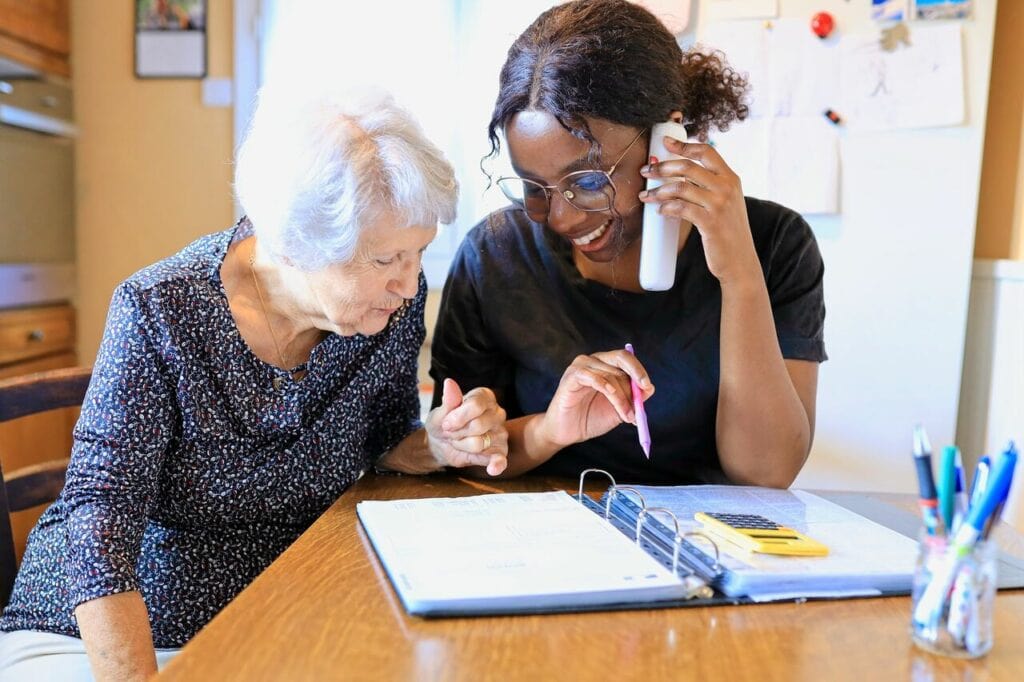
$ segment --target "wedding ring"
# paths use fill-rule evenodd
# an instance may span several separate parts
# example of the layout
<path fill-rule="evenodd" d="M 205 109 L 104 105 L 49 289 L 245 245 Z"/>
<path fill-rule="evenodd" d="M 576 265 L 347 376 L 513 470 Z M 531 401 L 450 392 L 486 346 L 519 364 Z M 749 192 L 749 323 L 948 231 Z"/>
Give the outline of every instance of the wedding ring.
<path fill-rule="evenodd" d="M 485 433 L 483 436 L 483 444 L 484 442 L 483 450 L 487 450 L 491 447 L 492 443 L 491 437 L 489 433 Z"/>

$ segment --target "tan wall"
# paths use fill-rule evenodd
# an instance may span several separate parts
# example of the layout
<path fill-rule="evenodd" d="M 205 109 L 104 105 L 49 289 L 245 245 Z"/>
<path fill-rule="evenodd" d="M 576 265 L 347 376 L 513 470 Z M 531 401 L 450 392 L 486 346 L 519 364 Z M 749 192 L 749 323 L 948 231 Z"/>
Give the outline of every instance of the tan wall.
<path fill-rule="evenodd" d="M 112 289 L 139 268 L 172 254 L 200 235 L 228 227 L 234 218 L 231 193 L 232 109 L 204 107 L 201 102 L 201 80 L 139 80 L 134 77 L 133 54 L 134 2 L 78 0 L 72 2 L 72 65 L 79 133 L 76 168 L 79 352 L 81 363 L 91 363 L 98 347 Z M 228 0 L 211 0 L 208 4 L 208 76 L 229 77 L 232 72 L 232 3 Z"/>
<path fill-rule="evenodd" d="M 1024 14 L 1024 3 L 1019 0 L 1001 0 L 997 8 L 993 58 L 982 172 L 975 251 L 975 258 L 1012 258 L 1024 260 L 1024 134 Z"/>

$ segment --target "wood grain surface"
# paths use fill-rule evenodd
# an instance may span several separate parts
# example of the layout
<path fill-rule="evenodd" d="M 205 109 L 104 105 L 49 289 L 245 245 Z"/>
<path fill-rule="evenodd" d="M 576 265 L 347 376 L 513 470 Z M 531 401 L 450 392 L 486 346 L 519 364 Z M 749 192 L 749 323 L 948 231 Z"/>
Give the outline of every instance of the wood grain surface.
<path fill-rule="evenodd" d="M 193 639 L 160 675 L 163 680 L 756 680 L 760 681 L 829 680 L 972 680 L 1024 680 L 1024 590 L 998 593 L 995 611 L 995 647 L 987 657 L 974 661 L 947 659 L 921 652 L 912 645 L 908 630 L 910 602 L 906 597 L 854 600 L 527 616 L 482 617 L 429 620 L 406 615 L 358 522 L 354 507 L 359 500 L 454 496 L 505 491 L 572 489 L 571 481 L 542 478 L 482 482 L 443 476 L 422 478 L 366 476 L 347 492 L 291 547 Z M 999 539 L 1013 554 L 1024 555 L 1020 536 L 1001 528 Z M 913 509 L 911 496 L 877 495 L 878 502 Z"/>

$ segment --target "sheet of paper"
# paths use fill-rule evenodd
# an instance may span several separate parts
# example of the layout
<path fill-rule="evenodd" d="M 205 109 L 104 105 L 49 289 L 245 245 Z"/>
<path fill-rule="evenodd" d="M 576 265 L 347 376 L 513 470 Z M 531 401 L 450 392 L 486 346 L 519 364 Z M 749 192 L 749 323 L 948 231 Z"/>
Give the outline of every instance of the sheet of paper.
<path fill-rule="evenodd" d="M 746 74 L 750 88 L 749 97 L 750 113 L 754 118 L 770 114 L 770 95 L 768 33 L 763 21 L 728 21 L 726 22 L 711 22 L 700 29 L 698 40 L 699 46 L 720 50 L 724 53 L 730 65 L 738 72 Z"/>
<path fill-rule="evenodd" d="M 778 0 L 711 0 L 706 10 L 708 20 L 748 19 L 753 18 L 773 18 L 778 16 Z"/>
<path fill-rule="evenodd" d="M 713 132 L 710 138 L 716 149 L 730 168 L 740 176 L 744 195 L 766 199 L 770 197 L 768 174 L 768 135 L 770 119 L 753 118 L 733 125 L 727 132 Z"/>
<path fill-rule="evenodd" d="M 725 133 L 713 132 L 711 139 L 719 153 L 734 172 L 740 176 L 744 195 L 775 201 L 804 214 L 838 214 L 840 207 L 840 169 L 838 131 L 825 117 L 820 116 L 752 119 L 736 124 Z"/>
<path fill-rule="evenodd" d="M 771 120 L 767 154 L 768 166 L 768 198 L 803 214 L 833 214 L 839 212 L 840 181 L 839 141 L 836 127 L 822 115 L 813 116 L 776 118 Z"/>
<path fill-rule="evenodd" d="M 827 109 L 837 109 L 840 105 L 840 40 L 821 40 L 810 31 L 806 20 L 802 18 L 773 21 L 771 30 L 766 32 L 768 60 L 769 108 L 772 116 L 819 116 Z"/>
<path fill-rule="evenodd" d="M 963 62 L 961 28 L 957 23 L 930 25 L 914 24 L 910 34 L 910 47 L 901 44 L 892 51 L 882 51 L 877 35 L 866 34 L 848 37 L 842 41 L 841 82 L 843 105 L 838 111 L 851 130 L 874 131 L 960 125 L 965 118 Z"/>
<path fill-rule="evenodd" d="M 753 601 L 758 603 L 778 601 L 789 601 L 808 598 L 831 599 L 880 596 L 882 591 L 874 589 L 857 589 L 853 590 L 821 590 L 809 591 L 803 590 L 795 592 L 761 593 L 750 597 Z"/>
<path fill-rule="evenodd" d="M 545 595 L 575 595 L 587 593 L 621 593 L 660 588 L 678 589 L 682 582 L 604 520 L 562 492 L 482 495 L 469 497 L 360 502 L 358 514 L 403 600 L 463 607 L 478 602 L 500 603 L 503 599 L 519 597 L 536 598 L 539 604 Z"/>
<path fill-rule="evenodd" d="M 825 557 L 797 557 L 749 554 L 725 557 L 723 563 L 730 570 L 740 573 L 763 573 L 767 576 L 793 576 L 804 580 L 799 587 L 767 590 L 774 594 L 819 590 L 817 584 L 831 584 L 834 591 L 844 591 L 845 584 L 830 581 L 841 576 L 906 575 L 908 587 L 917 557 L 917 544 L 911 539 L 808 492 L 736 486 L 695 486 L 677 487 L 633 486 L 644 496 L 647 506 L 667 507 L 676 515 L 682 532 L 697 530 L 702 526 L 693 517 L 698 511 L 732 513 L 756 513 L 801 532 L 829 547 L 829 555 Z"/>

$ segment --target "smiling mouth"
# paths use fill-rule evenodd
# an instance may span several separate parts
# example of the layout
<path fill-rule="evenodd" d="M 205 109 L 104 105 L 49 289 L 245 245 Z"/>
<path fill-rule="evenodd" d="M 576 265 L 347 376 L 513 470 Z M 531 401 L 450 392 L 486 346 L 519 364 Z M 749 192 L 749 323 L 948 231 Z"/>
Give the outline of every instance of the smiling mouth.
<path fill-rule="evenodd" d="M 601 237 L 610 225 L 612 221 L 608 220 L 593 231 L 580 237 L 574 238 L 571 241 L 578 246 L 584 246 Z"/>

